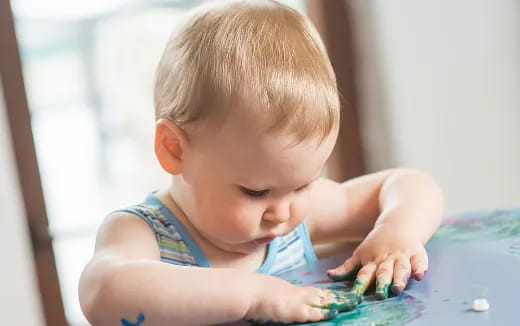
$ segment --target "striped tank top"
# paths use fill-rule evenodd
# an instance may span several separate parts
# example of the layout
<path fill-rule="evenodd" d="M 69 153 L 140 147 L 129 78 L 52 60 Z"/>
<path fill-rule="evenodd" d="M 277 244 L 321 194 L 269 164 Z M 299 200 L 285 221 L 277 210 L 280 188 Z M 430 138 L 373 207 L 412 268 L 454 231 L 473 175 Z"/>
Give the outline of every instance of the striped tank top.
<path fill-rule="evenodd" d="M 172 264 L 188 266 L 210 267 L 209 263 L 201 250 L 183 226 L 164 204 L 155 197 L 152 192 L 142 203 L 115 212 L 126 212 L 136 215 L 146 222 L 155 235 L 160 251 L 161 261 Z M 268 251 L 263 263 L 257 271 L 257 273 L 276 275 L 307 264 L 317 261 L 305 224 L 303 222 L 287 235 L 276 238 L 268 244 Z"/>

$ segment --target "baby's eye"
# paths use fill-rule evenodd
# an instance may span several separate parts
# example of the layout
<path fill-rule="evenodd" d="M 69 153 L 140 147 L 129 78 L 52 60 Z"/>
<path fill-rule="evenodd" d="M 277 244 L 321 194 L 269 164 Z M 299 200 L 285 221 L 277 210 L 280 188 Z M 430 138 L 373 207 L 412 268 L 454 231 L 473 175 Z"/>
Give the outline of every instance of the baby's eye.
<path fill-rule="evenodd" d="M 307 184 L 307 185 L 301 187 L 297 189 L 296 188 L 296 192 L 302 192 L 308 189 L 310 185 L 311 184 Z"/>
<path fill-rule="evenodd" d="M 248 196 L 258 198 L 264 197 L 268 194 L 269 190 L 268 189 L 264 190 L 252 190 L 241 186 L 240 189 L 242 192 Z"/>

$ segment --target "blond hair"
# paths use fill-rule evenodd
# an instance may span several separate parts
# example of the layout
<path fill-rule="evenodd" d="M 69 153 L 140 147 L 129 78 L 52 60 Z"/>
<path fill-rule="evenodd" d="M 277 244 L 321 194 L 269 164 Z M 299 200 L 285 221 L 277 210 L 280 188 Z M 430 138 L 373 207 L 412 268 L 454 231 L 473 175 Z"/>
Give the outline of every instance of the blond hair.
<path fill-rule="evenodd" d="M 242 110 L 253 110 L 269 123 L 265 126 L 268 131 L 288 131 L 294 133 L 300 141 L 315 136 L 326 137 L 339 126 L 340 106 L 335 76 L 321 39 L 309 19 L 292 9 L 274 1 L 217 1 L 197 11 L 178 32 L 170 38 L 157 69 L 154 96 L 157 118 L 168 118 L 181 127 L 209 118 L 222 118 L 231 113 L 235 114 L 238 106 Z M 237 101 L 248 105 L 236 105 Z"/>

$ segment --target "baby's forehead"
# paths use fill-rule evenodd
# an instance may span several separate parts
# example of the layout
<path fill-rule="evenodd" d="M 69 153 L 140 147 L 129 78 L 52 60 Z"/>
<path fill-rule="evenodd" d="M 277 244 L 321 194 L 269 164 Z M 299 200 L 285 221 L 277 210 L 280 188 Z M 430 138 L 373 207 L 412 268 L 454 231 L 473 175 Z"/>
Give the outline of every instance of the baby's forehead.
<path fill-rule="evenodd" d="M 248 126 L 240 123 L 237 119 L 232 122 L 228 121 L 219 128 L 207 129 L 205 135 L 205 142 L 203 149 L 208 157 L 212 157 L 213 163 L 221 169 L 226 170 L 231 173 L 246 178 L 250 175 L 258 175 L 281 179 L 300 179 L 289 176 L 293 174 L 300 175 L 305 179 L 310 178 L 319 171 L 330 154 L 335 141 L 335 134 L 322 141 L 321 137 L 317 135 L 305 140 L 300 140 L 293 134 L 281 131 L 275 132 L 269 132 L 257 126 Z"/>
<path fill-rule="evenodd" d="M 242 148 L 243 150 L 237 151 L 227 157 L 229 171 L 232 179 L 244 186 L 248 186 L 254 189 L 261 189 L 288 188 L 295 189 L 305 185 L 318 177 L 328 156 L 328 150 L 321 150 L 313 145 L 303 144 L 299 144 L 292 146 L 280 146 L 285 140 L 282 139 L 279 144 L 270 141 L 262 146 L 251 146 Z"/>
<path fill-rule="evenodd" d="M 241 112 L 237 112 L 226 119 L 222 119 L 210 122 L 206 124 L 207 128 L 201 128 L 198 130 L 204 130 L 205 138 L 211 142 L 225 142 L 235 148 L 245 148 L 246 151 L 252 151 L 261 152 L 267 154 L 274 151 L 277 156 L 284 157 L 296 152 L 314 150 L 324 143 L 325 139 L 319 133 L 309 134 L 302 138 L 296 131 L 289 128 L 273 129 L 272 126 L 274 122 L 258 113 L 246 113 L 246 109 Z M 325 138 L 335 138 L 335 131 Z"/>

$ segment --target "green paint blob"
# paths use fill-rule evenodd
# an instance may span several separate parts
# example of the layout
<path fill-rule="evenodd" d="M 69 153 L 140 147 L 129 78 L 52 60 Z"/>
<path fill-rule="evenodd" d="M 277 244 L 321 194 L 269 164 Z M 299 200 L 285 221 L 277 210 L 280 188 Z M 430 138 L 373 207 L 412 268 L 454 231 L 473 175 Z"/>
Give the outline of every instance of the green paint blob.
<path fill-rule="evenodd" d="M 410 295 L 404 293 L 399 296 L 390 298 L 386 300 L 381 301 L 374 298 L 366 296 L 364 301 L 354 310 L 346 312 L 339 313 L 334 319 L 315 323 L 299 324 L 302 325 L 341 326 L 395 326 L 405 324 L 420 317 L 420 316 L 426 308 L 421 301 Z M 255 324 L 260 325 L 285 325 L 285 324 L 269 322 L 262 322 L 256 321 Z M 354 296 L 351 292 L 348 296 Z"/>
<path fill-rule="evenodd" d="M 377 300 L 373 297 L 365 297 L 365 300 L 358 306 L 356 310 L 341 313 L 333 320 L 316 323 L 304 324 L 305 325 L 338 326 L 362 326 L 376 325 L 379 326 L 394 326 L 406 324 L 413 320 L 418 318 L 422 314 L 425 309 L 423 303 L 407 293 L 404 293 L 399 296 L 390 298 L 386 300 Z"/>
<path fill-rule="evenodd" d="M 336 310 L 341 312 L 346 311 L 350 311 L 356 309 L 358 305 L 362 302 L 362 296 L 356 293 L 351 292 L 339 291 L 333 291 L 336 301 L 331 303 L 327 305 L 315 306 L 322 309 L 327 309 Z"/>

